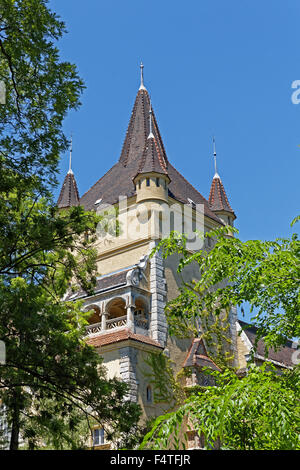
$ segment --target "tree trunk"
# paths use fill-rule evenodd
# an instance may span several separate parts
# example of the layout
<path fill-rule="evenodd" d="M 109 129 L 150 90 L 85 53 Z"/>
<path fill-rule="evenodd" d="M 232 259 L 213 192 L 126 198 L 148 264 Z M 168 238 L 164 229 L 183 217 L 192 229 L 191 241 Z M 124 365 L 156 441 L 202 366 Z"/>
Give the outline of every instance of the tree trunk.
<path fill-rule="evenodd" d="M 19 443 L 20 423 L 20 394 L 18 389 L 14 393 L 14 402 L 12 406 L 12 424 L 11 431 L 10 446 L 10 450 L 18 450 Z"/>

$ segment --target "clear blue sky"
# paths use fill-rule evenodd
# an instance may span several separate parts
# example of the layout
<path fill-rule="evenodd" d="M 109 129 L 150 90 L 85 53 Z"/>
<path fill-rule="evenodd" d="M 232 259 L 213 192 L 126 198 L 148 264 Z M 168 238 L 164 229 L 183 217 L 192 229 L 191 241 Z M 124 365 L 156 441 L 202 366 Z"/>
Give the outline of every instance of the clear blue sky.
<path fill-rule="evenodd" d="M 243 240 L 254 238 L 267 239 L 291 235 L 290 222 L 299 212 L 300 105 L 291 104 L 292 82 L 300 78 L 300 0 L 186 0 L 105 0 L 50 0 L 49 5 L 65 20 L 69 32 L 59 44 L 62 57 L 76 63 L 87 88 L 83 96 L 81 109 L 70 114 L 65 123 L 65 130 L 69 135 L 73 130 L 73 168 L 81 194 L 88 190 L 119 158 L 130 115 L 139 84 L 139 64 L 142 58 L 144 64 L 145 84 L 150 93 L 169 160 L 204 196 L 208 197 L 213 174 L 212 135 L 216 137 L 218 168 L 231 204 L 237 215 L 236 225 Z M 68 170 L 68 155 L 62 155 L 60 182 Z"/>

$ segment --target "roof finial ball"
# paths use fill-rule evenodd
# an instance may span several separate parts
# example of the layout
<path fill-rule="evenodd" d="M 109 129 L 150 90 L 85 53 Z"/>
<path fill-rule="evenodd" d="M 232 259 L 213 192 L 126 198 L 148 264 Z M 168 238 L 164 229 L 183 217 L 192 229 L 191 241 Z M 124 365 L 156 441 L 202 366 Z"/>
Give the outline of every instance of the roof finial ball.
<path fill-rule="evenodd" d="M 146 90 L 145 86 L 144 85 L 144 79 L 143 72 L 144 66 L 142 62 L 142 60 L 140 64 L 140 69 L 141 81 L 139 90 Z"/>

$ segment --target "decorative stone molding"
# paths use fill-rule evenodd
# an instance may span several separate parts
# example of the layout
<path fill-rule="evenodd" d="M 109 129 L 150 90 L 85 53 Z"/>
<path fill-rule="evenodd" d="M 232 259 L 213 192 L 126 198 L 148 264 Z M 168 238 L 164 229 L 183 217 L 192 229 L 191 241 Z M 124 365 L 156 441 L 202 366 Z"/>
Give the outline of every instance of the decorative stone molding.
<path fill-rule="evenodd" d="M 149 258 L 148 256 L 143 256 L 135 267 L 129 271 L 128 272 L 126 276 L 127 284 L 127 285 L 138 286 L 143 277 L 146 281 L 147 280 L 145 276 L 144 272 L 147 266 Z"/>

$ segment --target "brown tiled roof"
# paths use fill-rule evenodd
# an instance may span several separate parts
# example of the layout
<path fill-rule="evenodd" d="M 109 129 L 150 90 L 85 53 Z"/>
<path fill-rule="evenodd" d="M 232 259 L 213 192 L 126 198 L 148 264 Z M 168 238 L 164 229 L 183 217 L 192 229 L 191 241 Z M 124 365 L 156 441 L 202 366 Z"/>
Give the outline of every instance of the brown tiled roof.
<path fill-rule="evenodd" d="M 150 98 L 146 89 L 140 89 L 137 94 L 130 120 L 125 139 L 119 161 L 121 163 L 126 167 L 132 162 L 141 158 L 143 152 L 146 145 L 147 138 L 150 132 L 150 123 L 149 119 L 150 103 Z M 152 113 L 152 132 L 157 143 L 160 152 L 167 165 L 167 158 L 155 116 L 154 112 L 151 105 Z"/>
<path fill-rule="evenodd" d="M 209 205 L 211 210 L 214 211 L 225 211 L 230 212 L 234 214 L 234 212 L 229 203 L 223 184 L 219 176 L 220 175 L 215 175 L 213 179 L 210 191 L 209 200 Z"/>
<path fill-rule="evenodd" d="M 183 367 L 194 367 L 196 366 L 201 368 L 206 367 L 210 368 L 214 370 L 220 370 L 219 368 L 208 355 L 204 344 L 202 339 L 196 337 L 193 341 L 186 358 Z"/>
<path fill-rule="evenodd" d="M 160 150 L 159 146 L 154 137 L 151 137 L 147 139 L 146 143 L 138 169 L 138 174 L 153 172 L 164 174 L 168 174 L 166 162 L 163 155 Z"/>
<path fill-rule="evenodd" d="M 138 91 L 120 158 L 118 162 L 102 177 L 81 197 L 80 202 L 87 210 L 92 210 L 96 208 L 95 202 L 101 198 L 103 203 L 114 204 L 118 202 L 120 196 L 125 196 L 130 197 L 135 195 L 135 191 L 133 179 L 141 169 L 159 169 L 164 168 L 168 175 L 171 181 L 168 187 L 169 195 L 175 199 L 185 204 L 189 203 L 188 199 L 192 199 L 195 203 L 204 205 L 204 214 L 217 222 L 222 223 L 218 216 L 210 209 L 208 202 L 168 161 L 155 116 L 153 109 L 152 112 L 152 132 L 154 136 L 154 142 L 147 148 L 147 140 L 150 128 L 149 119 L 150 99 L 147 91 L 143 89 Z M 151 160 L 151 156 L 152 148 L 156 155 L 155 159 Z M 147 158 L 142 159 L 147 151 Z"/>
<path fill-rule="evenodd" d="M 88 344 L 98 347 L 104 346 L 110 344 L 128 340 L 131 340 L 150 345 L 158 347 L 162 349 L 164 348 L 156 341 L 149 337 L 139 334 L 132 333 L 129 329 L 125 328 L 114 332 L 104 333 L 92 338 L 89 338 L 86 340 Z"/>
<path fill-rule="evenodd" d="M 265 344 L 263 339 L 259 339 L 257 344 L 256 353 L 257 354 L 262 357 L 279 363 L 284 365 L 288 367 L 293 367 L 292 356 L 295 350 L 292 346 L 292 341 L 287 340 L 286 344 L 276 351 L 272 348 L 269 349 L 267 358 L 266 355 Z M 256 340 L 257 332 L 257 328 L 252 325 L 239 320 L 241 326 L 252 345 L 254 346 Z"/>
<path fill-rule="evenodd" d="M 79 201 L 79 194 L 76 182 L 74 175 L 72 171 L 69 171 L 66 176 L 63 183 L 57 203 L 58 208 L 65 208 L 78 205 Z"/>
<path fill-rule="evenodd" d="M 126 277 L 128 272 L 131 268 L 122 271 L 114 274 L 104 276 L 97 279 L 95 288 L 94 289 L 94 293 L 98 293 L 110 289 L 123 286 L 127 284 Z M 66 300 L 75 300 L 75 299 L 86 295 L 86 293 L 83 289 L 79 289 L 76 293 L 70 294 Z"/>

